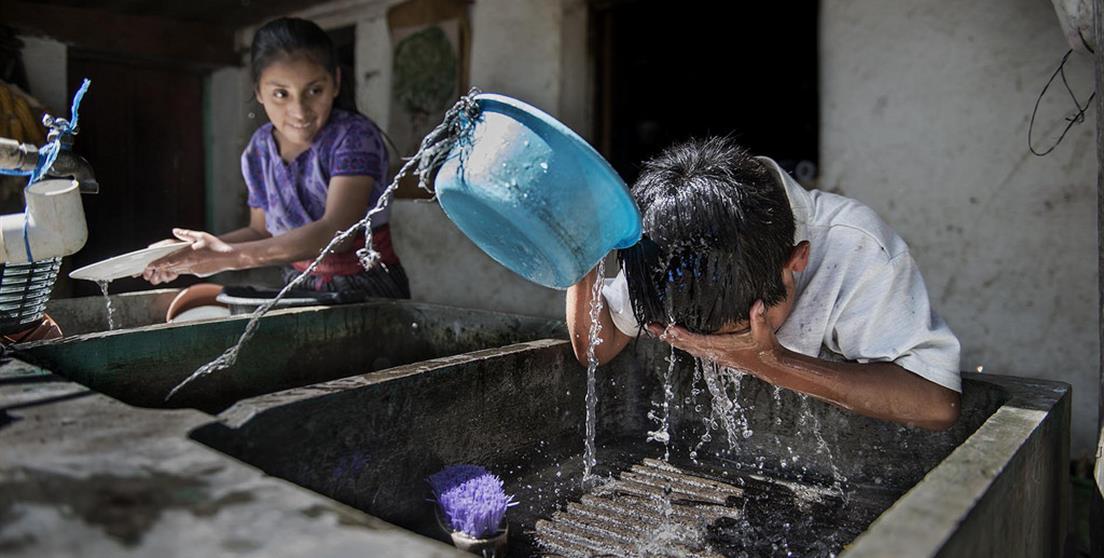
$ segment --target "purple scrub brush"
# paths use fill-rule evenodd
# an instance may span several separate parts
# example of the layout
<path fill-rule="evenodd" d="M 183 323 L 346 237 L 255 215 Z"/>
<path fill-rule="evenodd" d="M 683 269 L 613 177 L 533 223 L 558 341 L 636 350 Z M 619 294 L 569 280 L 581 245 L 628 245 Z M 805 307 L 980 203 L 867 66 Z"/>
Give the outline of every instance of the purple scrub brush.
<path fill-rule="evenodd" d="M 504 525 L 504 519 L 507 508 L 517 504 L 504 492 L 502 480 L 482 467 L 474 465 L 462 464 L 449 466 L 427 479 L 446 522 L 446 527 L 474 539 L 489 539 L 495 537 Z"/>

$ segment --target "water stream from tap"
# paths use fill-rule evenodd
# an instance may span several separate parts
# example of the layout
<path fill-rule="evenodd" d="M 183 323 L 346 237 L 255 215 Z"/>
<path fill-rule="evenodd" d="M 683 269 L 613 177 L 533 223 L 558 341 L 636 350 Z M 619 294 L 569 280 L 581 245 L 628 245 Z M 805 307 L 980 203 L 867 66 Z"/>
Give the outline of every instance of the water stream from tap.
<path fill-rule="evenodd" d="M 109 330 L 116 330 L 115 313 L 113 303 L 109 295 L 108 289 L 110 282 L 108 281 L 96 281 L 100 288 L 105 302 L 106 314 Z"/>

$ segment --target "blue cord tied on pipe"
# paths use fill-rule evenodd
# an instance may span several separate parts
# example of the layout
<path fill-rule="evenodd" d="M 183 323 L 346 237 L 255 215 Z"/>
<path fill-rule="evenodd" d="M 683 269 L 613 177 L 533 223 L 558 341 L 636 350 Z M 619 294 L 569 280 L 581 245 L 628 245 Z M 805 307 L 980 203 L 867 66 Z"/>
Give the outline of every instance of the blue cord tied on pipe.
<path fill-rule="evenodd" d="M 62 149 L 66 148 L 63 144 L 66 137 L 78 134 L 79 108 L 84 96 L 90 87 L 91 81 L 85 78 L 74 96 L 71 104 L 69 120 L 47 116 L 43 117 L 43 123 L 50 129 L 47 143 L 38 150 L 38 161 L 34 169 L 29 171 L 0 169 L 0 174 L 12 176 L 29 176 L 27 187 L 42 179 L 53 165 Z M 23 228 L 24 246 L 28 261 L 34 261 L 28 236 L 29 224 L 29 217 L 25 215 Z"/>

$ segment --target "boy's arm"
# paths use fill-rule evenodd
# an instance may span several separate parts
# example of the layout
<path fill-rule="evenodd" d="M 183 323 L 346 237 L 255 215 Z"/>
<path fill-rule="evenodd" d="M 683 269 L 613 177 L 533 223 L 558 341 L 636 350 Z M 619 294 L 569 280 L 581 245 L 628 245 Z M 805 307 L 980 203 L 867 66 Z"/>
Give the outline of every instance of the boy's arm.
<path fill-rule="evenodd" d="M 569 288 L 566 295 L 566 321 L 573 349 L 577 359 L 584 366 L 588 364 L 587 355 L 591 322 L 590 307 L 595 282 L 599 280 L 596 268 L 574 285 Z M 599 364 L 604 364 L 619 354 L 632 339 L 619 330 L 613 322 L 607 305 L 603 304 L 599 319 L 601 326 L 599 336 L 602 341 L 596 348 L 595 354 Z"/>
<path fill-rule="evenodd" d="M 697 335 L 679 327 L 664 328 L 655 324 L 649 325 L 648 330 L 664 341 L 695 356 L 714 360 L 722 365 L 748 372 L 769 383 L 810 395 L 863 415 L 932 430 L 944 430 L 952 426 L 958 418 L 960 407 L 960 394 L 927 380 L 891 362 L 856 363 L 827 361 L 793 352 L 780 345 L 766 319 L 764 305 L 758 301 L 751 311 L 751 330 L 739 333 L 720 335 Z"/>

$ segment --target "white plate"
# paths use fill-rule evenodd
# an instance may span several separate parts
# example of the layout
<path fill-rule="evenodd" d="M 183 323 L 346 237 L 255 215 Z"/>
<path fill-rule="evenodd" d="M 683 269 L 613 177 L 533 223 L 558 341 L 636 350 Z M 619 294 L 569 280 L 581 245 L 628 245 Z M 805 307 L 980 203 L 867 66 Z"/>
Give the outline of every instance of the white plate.
<path fill-rule="evenodd" d="M 222 306 L 210 305 L 192 308 L 180 313 L 169 323 L 178 323 L 201 320 L 226 317 L 231 315 L 230 309 Z"/>
<path fill-rule="evenodd" d="M 171 244 L 146 248 L 118 256 L 89 265 L 73 271 L 69 274 L 70 278 L 97 282 L 102 281 L 111 281 L 117 279 L 141 274 L 149 264 L 162 257 L 169 255 L 189 246 L 188 241 Z"/>

